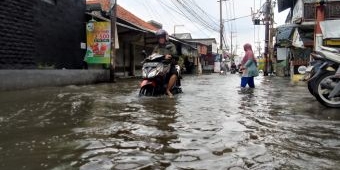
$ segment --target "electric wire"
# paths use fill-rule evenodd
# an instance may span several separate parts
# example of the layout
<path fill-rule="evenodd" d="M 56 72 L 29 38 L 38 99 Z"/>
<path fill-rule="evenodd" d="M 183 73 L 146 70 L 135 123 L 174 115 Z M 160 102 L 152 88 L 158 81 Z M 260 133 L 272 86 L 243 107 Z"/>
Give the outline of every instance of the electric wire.
<path fill-rule="evenodd" d="M 191 4 L 187 4 L 189 3 L 185 1 L 175 0 L 170 1 L 175 5 L 177 9 L 178 9 L 190 20 L 208 28 L 213 31 L 219 31 L 219 29 L 218 27 L 213 25 L 206 20 L 202 18 L 197 10 L 192 9 Z"/>
<path fill-rule="evenodd" d="M 162 7 L 166 12 L 167 10 L 167 13 L 170 13 L 168 14 L 174 16 L 172 17 L 171 18 L 174 24 L 176 22 L 173 19 L 178 17 L 174 15 L 173 12 L 174 12 L 180 15 L 182 18 L 187 20 L 187 18 L 185 17 L 178 11 L 169 5 L 164 3 L 165 2 L 161 1 L 156 0 Z M 199 28 L 196 23 L 192 22 L 195 27 L 199 30 L 201 30 L 200 34 L 201 33 L 205 34 L 204 35 L 208 37 L 209 35 L 205 32 L 201 29 L 203 28 Z M 189 30 L 192 32 L 195 32 L 191 30 Z"/>
<path fill-rule="evenodd" d="M 142 4 L 145 8 L 149 15 L 153 18 L 155 18 L 154 11 L 150 6 L 147 5 L 149 4 L 144 2 L 146 1 L 136 1 Z"/>

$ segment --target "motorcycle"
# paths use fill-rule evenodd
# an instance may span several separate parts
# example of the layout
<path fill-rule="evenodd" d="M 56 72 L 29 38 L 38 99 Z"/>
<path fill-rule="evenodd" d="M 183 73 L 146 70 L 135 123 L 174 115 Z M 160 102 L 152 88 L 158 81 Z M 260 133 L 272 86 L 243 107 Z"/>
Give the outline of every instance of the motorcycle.
<path fill-rule="evenodd" d="M 164 55 L 157 54 L 155 53 L 145 58 L 143 62 L 142 71 L 142 77 L 143 79 L 140 85 L 139 97 L 140 96 L 155 96 L 164 95 L 166 91 L 166 88 L 167 84 L 166 79 L 167 74 L 170 70 L 171 66 L 171 61 L 167 60 L 166 60 Z M 176 64 L 176 69 L 178 73 L 178 77 L 176 82 L 175 84 L 171 89 L 171 93 L 174 94 L 182 93 L 182 90 L 180 86 L 180 67 Z"/>
<path fill-rule="evenodd" d="M 302 81 L 307 81 L 307 87 L 310 93 L 314 96 L 314 93 L 313 88 L 315 85 L 316 81 L 315 81 L 317 76 L 318 77 L 321 72 L 321 70 L 319 73 L 320 68 L 324 62 L 325 60 L 325 58 L 317 53 L 315 53 L 317 52 L 311 53 L 311 56 L 312 60 L 309 64 L 305 71 L 304 76 L 302 79 Z M 315 74 L 318 73 L 317 75 Z"/>
<path fill-rule="evenodd" d="M 327 47 L 321 46 L 321 49 L 311 54 L 314 60 L 310 64 L 306 70 L 306 74 L 304 79 L 307 80 L 308 89 L 313 96 L 322 104 L 329 107 L 340 107 L 340 77 L 335 76 L 336 69 L 340 72 L 339 68 L 340 60 L 340 51 L 336 49 Z"/>
<path fill-rule="evenodd" d="M 237 70 L 235 69 L 237 68 L 231 68 L 230 72 L 232 73 L 230 74 L 235 74 Z"/>

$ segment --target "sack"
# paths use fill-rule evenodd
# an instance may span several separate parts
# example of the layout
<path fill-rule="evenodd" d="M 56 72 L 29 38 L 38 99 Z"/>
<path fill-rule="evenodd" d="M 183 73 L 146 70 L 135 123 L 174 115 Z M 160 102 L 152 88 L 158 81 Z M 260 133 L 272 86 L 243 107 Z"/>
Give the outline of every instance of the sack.
<path fill-rule="evenodd" d="M 252 62 L 249 67 L 248 70 L 248 76 L 252 77 L 256 77 L 259 76 L 259 72 L 257 68 L 256 63 L 254 61 L 250 61 Z"/>
<path fill-rule="evenodd" d="M 254 72 L 254 77 L 255 77 L 259 76 L 259 72 L 256 67 L 256 70 Z"/>

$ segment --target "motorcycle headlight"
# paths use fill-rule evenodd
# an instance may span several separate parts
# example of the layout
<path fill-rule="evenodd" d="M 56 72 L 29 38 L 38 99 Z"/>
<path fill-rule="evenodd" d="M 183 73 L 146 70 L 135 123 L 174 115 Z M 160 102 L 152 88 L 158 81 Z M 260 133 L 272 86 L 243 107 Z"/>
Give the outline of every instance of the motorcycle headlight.
<path fill-rule="evenodd" d="M 152 78 L 156 76 L 158 71 L 156 70 L 158 69 L 153 69 L 155 70 L 150 71 L 149 75 L 148 73 L 148 78 Z"/>
<path fill-rule="evenodd" d="M 145 70 L 143 68 L 142 72 L 142 76 L 144 79 L 147 75 Z"/>
<path fill-rule="evenodd" d="M 157 67 L 151 71 L 150 72 L 148 75 L 149 78 L 152 78 L 158 76 L 156 75 L 161 75 L 161 74 L 163 70 L 163 65 L 159 64 L 158 66 L 157 64 Z"/>
<path fill-rule="evenodd" d="M 163 65 L 159 64 L 156 69 L 158 71 L 156 72 L 161 72 L 163 69 Z"/>

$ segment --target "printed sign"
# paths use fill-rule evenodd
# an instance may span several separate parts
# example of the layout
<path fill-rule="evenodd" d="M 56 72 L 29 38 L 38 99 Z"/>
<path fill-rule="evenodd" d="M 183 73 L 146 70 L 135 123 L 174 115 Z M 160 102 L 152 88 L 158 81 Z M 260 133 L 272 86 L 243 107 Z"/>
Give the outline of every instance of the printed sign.
<path fill-rule="evenodd" d="M 86 27 L 87 37 L 87 50 L 85 60 L 88 63 L 96 63 L 101 64 L 110 63 L 110 57 L 111 43 L 110 36 L 111 38 L 110 22 L 89 22 Z"/>

